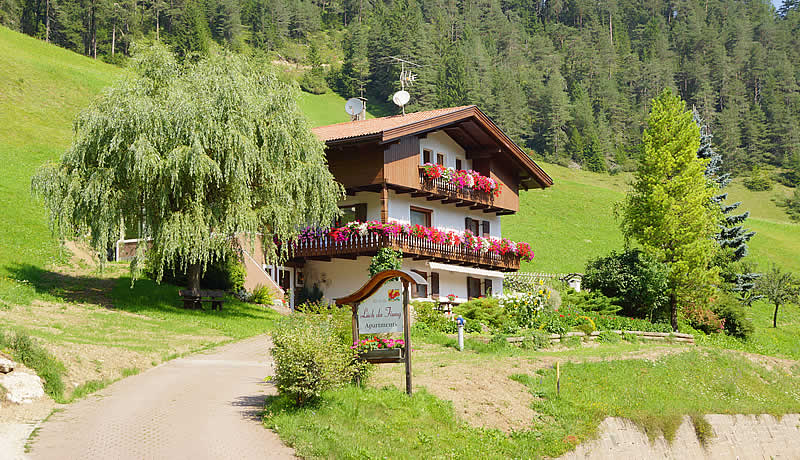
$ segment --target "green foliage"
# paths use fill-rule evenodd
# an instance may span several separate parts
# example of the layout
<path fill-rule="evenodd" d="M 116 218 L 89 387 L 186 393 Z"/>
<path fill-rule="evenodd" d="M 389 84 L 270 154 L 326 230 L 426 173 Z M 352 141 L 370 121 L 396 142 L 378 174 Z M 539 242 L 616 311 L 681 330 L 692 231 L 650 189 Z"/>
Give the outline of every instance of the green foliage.
<path fill-rule="evenodd" d="M 7 334 L 0 329 L 0 349 L 7 349 L 15 360 L 34 370 L 44 381 L 44 390 L 49 396 L 58 402 L 63 402 L 65 388 L 62 378 L 66 372 L 66 367 L 62 363 L 43 347 L 32 339 L 29 335 L 19 332 Z"/>
<path fill-rule="evenodd" d="M 499 304 L 515 325 L 520 328 L 528 328 L 532 327 L 536 317 L 545 309 L 551 296 L 551 290 L 540 281 L 538 284 L 528 287 L 526 291 L 509 293 L 505 293 L 499 297 Z"/>
<path fill-rule="evenodd" d="M 241 262 L 237 253 L 232 250 L 226 250 L 221 257 L 208 264 L 200 279 L 201 288 L 224 290 L 235 293 L 243 289 L 246 276 L 246 267 Z M 182 268 L 188 266 L 178 258 L 169 264 L 162 274 L 161 281 L 176 285 L 186 286 L 188 282 L 188 276 Z M 159 269 L 155 260 L 146 257 L 144 272 L 147 277 L 154 280 L 158 278 Z"/>
<path fill-rule="evenodd" d="M 669 301 L 672 327 L 677 328 L 678 303 L 700 303 L 708 300 L 710 288 L 717 280 L 717 272 L 710 267 L 716 244 L 712 238 L 717 228 L 717 211 L 708 206 L 714 192 L 704 175 L 707 160 L 698 159 L 699 130 L 681 98 L 666 90 L 654 101 L 643 138 L 644 153 L 633 187 L 622 208 L 622 229 L 627 238 L 634 238 L 642 247 L 643 251 L 659 262 L 667 265 L 669 270 Z"/>
<path fill-rule="evenodd" d="M 605 343 L 614 344 L 618 343 L 622 341 L 621 335 L 611 331 L 601 331 L 598 335 L 596 340 L 601 343 Z"/>
<path fill-rule="evenodd" d="M 793 274 L 784 271 L 773 264 L 770 270 L 757 280 L 756 291 L 768 300 L 773 303 L 775 307 L 773 317 L 773 327 L 777 328 L 777 319 L 779 307 L 785 304 L 800 301 L 800 282 L 795 278 Z"/>
<path fill-rule="evenodd" d="M 521 348 L 531 350 L 537 350 L 549 347 L 551 345 L 549 333 L 539 330 L 534 329 L 527 332 L 523 337 L 522 343 L 520 344 Z"/>
<path fill-rule="evenodd" d="M 754 191 L 766 191 L 771 190 L 773 186 L 772 181 L 768 174 L 762 170 L 759 166 L 755 165 L 752 169 L 748 177 L 743 182 L 744 186 L 749 190 Z"/>
<path fill-rule="evenodd" d="M 600 315 L 614 315 L 618 313 L 621 307 L 612 303 L 612 300 L 601 293 L 582 290 L 581 292 L 577 292 L 570 288 L 562 297 L 562 306 L 568 307 L 588 312 L 593 312 Z"/>
<path fill-rule="evenodd" d="M 357 373 L 355 352 L 349 348 L 349 344 L 342 341 L 341 334 L 337 334 L 334 322 L 325 316 L 318 315 L 302 316 L 298 314 L 281 322 L 272 334 L 273 346 L 271 353 L 275 363 L 275 374 L 274 381 L 279 393 L 291 399 L 295 405 L 302 406 L 320 396 L 323 391 L 351 382 Z"/>
<path fill-rule="evenodd" d="M 750 338 L 754 331 L 754 325 L 747 316 L 748 313 L 738 300 L 730 294 L 721 291 L 712 306 L 712 310 L 723 322 L 723 326 L 725 333 L 734 337 L 745 340 Z"/>
<path fill-rule="evenodd" d="M 791 197 L 788 197 L 778 204 L 786 209 L 785 210 L 790 219 L 796 221 L 800 221 L 800 185 L 794 191 Z"/>
<path fill-rule="evenodd" d="M 415 314 L 415 327 L 430 331 L 448 333 L 454 333 L 458 331 L 455 322 L 445 317 L 441 311 L 436 310 L 437 303 L 431 302 L 422 302 L 416 301 L 412 303 Z"/>
<path fill-rule="evenodd" d="M 252 295 L 249 300 L 255 304 L 270 305 L 275 301 L 273 291 L 269 287 L 262 285 L 258 285 L 253 291 Z"/>
<path fill-rule="evenodd" d="M 310 45 L 308 58 L 311 68 L 303 74 L 299 82 L 303 91 L 314 94 L 324 94 L 328 89 L 325 73 L 321 62 L 319 52 L 315 42 L 313 40 Z"/>
<path fill-rule="evenodd" d="M 652 319 L 666 317 L 667 309 L 668 272 L 666 266 L 641 251 L 637 249 L 629 249 L 621 253 L 612 251 L 610 255 L 590 261 L 582 280 L 582 286 L 592 291 L 600 292 L 605 296 L 611 298 L 613 303 L 621 307 L 621 315 Z"/>
<path fill-rule="evenodd" d="M 481 323 L 492 329 L 498 330 L 503 328 L 504 324 L 509 321 L 509 317 L 505 310 L 499 307 L 499 302 L 497 298 L 477 298 L 461 304 L 453 308 L 453 314 L 467 319 L 467 326 L 471 323 L 476 323 L 479 332 Z"/>
<path fill-rule="evenodd" d="M 398 270 L 402 268 L 402 260 L 403 256 L 402 251 L 389 248 L 380 248 L 370 262 L 369 268 L 368 268 L 370 277 L 374 276 L 378 273 L 388 270 Z"/>
<path fill-rule="evenodd" d="M 193 275 L 210 261 L 220 258 L 232 238 L 243 234 L 262 235 L 267 258 L 273 261 L 281 256 L 274 240 L 288 240 L 295 236 L 299 223 L 315 225 L 332 221 L 338 212 L 336 204 L 343 193 L 326 166 L 322 143 L 314 136 L 296 104 L 297 92 L 279 81 L 270 71 L 233 55 L 210 56 L 193 65 L 180 66 L 165 48 L 157 45 L 132 59 L 133 73 L 120 80 L 75 121 L 76 136 L 71 147 L 59 163 L 42 166 L 31 181 L 34 192 L 43 198 L 50 212 L 52 230 L 63 238 L 87 234 L 90 245 L 100 253 L 115 241 L 123 224 L 139 230 L 137 237 L 153 241 L 147 255 L 161 274 L 178 256 Z"/>

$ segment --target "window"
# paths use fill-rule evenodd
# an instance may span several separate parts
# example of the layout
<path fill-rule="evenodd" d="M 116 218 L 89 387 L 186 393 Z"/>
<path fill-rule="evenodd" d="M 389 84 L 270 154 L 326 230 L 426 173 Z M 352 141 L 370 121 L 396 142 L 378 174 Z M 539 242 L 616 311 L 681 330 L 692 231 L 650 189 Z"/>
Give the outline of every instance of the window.
<path fill-rule="evenodd" d="M 419 225 L 427 227 L 431 227 L 432 217 L 432 211 L 427 209 L 412 206 L 410 209 L 410 221 L 411 225 Z"/>
<path fill-rule="evenodd" d="M 342 226 L 354 221 L 363 222 L 367 221 L 367 205 L 363 202 L 358 204 L 340 206 L 342 214 L 336 222 L 337 226 Z"/>
<path fill-rule="evenodd" d="M 432 298 L 438 298 L 440 293 L 439 286 L 439 273 L 433 272 L 430 275 L 430 280 L 429 280 L 431 295 Z"/>
<path fill-rule="evenodd" d="M 482 236 L 485 237 L 489 237 L 490 235 L 490 222 L 488 221 L 482 221 L 482 226 L 481 224 L 482 230 Z"/>
<path fill-rule="evenodd" d="M 480 221 L 473 219 L 469 217 L 465 217 L 465 230 L 469 230 L 470 231 L 475 235 L 480 235 Z"/>
<path fill-rule="evenodd" d="M 440 165 L 444 166 L 445 162 L 445 155 L 441 153 L 438 153 L 436 156 L 436 161 L 438 165 Z"/>
<path fill-rule="evenodd" d="M 484 279 L 484 294 L 487 298 L 488 297 L 492 295 L 493 286 L 493 283 L 491 279 Z"/>
<path fill-rule="evenodd" d="M 422 158 L 423 164 L 427 163 L 431 163 L 432 154 L 433 152 L 432 151 L 428 149 L 424 149 L 423 151 Z"/>
<path fill-rule="evenodd" d="M 427 297 L 427 285 L 414 285 L 412 292 L 412 297 L 417 298 L 423 298 Z M 422 277 L 427 281 L 428 277 L 426 272 L 416 271 L 418 270 L 411 270 Z"/>
<path fill-rule="evenodd" d="M 481 293 L 481 284 L 480 279 L 471 277 L 467 277 L 467 295 L 469 300 L 475 298 L 480 297 Z"/>
<path fill-rule="evenodd" d="M 455 161 L 455 169 L 458 170 L 462 170 L 462 160 L 457 158 Z"/>

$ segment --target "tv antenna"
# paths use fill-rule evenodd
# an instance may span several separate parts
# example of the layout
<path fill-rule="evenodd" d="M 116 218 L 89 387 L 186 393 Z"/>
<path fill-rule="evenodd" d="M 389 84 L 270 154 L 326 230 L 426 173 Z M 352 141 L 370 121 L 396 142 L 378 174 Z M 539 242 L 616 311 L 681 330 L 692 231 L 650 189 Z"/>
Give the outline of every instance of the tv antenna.
<path fill-rule="evenodd" d="M 401 107 L 403 116 L 405 114 L 405 110 L 404 106 L 410 101 L 410 95 L 406 90 L 406 86 L 412 86 L 418 76 L 411 71 L 413 70 L 406 70 L 406 66 L 418 68 L 422 66 L 411 61 L 395 56 L 391 56 L 388 58 L 401 64 L 400 82 L 401 86 L 401 90 L 395 93 L 392 98 L 393 102 L 397 105 Z"/>

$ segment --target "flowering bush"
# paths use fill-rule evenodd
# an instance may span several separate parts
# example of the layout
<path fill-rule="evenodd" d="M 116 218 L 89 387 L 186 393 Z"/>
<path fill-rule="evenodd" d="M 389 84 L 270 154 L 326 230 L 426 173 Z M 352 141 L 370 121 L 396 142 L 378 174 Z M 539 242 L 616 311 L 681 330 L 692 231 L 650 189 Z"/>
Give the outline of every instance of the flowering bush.
<path fill-rule="evenodd" d="M 523 260 L 529 261 L 533 259 L 534 253 L 528 243 L 522 242 L 515 242 L 506 238 L 482 237 L 475 235 L 469 230 L 460 231 L 444 230 L 418 225 L 403 224 L 396 222 L 382 223 L 378 221 L 369 221 L 367 222 L 351 222 L 342 227 L 323 229 L 308 227 L 300 231 L 298 238 L 301 241 L 315 240 L 327 236 L 338 242 L 346 241 L 356 236 L 365 236 L 369 234 L 374 234 L 390 236 L 407 235 L 426 239 L 434 243 L 452 246 L 462 245 L 476 252 L 487 252 L 501 255 L 510 254 L 518 255 Z"/>
<path fill-rule="evenodd" d="M 372 338 L 359 340 L 352 345 L 351 349 L 355 350 L 359 353 L 363 353 L 368 351 L 382 349 L 402 349 L 405 347 L 405 343 L 403 339 L 386 338 L 386 339 L 374 336 Z"/>
<path fill-rule="evenodd" d="M 550 290 L 540 284 L 540 288 L 532 292 L 519 292 L 504 294 L 498 297 L 500 306 L 505 309 L 508 313 L 515 321 L 518 326 L 522 328 L 529 328 L 533 327 L 534 320 L 545 307 L 550 296 Z"/>
<path fill-rule="evenodd" d="M 423 164 L 424 176 L 428 179 L 434 179 L 443 178 L 447 180 L 461 188 L 465 188 L 482 191 L 493 194 L 496 198 L 501 192 L 499 184 L 492 178 L 484 176 L 473 170 L 457 170 L 454 168 L 447 168 L 442 165 L 430 163 Z"/>

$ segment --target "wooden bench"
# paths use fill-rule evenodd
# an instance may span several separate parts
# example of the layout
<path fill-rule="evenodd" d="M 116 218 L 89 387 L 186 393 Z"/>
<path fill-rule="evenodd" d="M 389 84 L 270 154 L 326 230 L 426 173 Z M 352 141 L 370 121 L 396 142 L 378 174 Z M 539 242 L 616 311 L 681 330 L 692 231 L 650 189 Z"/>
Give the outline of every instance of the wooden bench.
<path fill-rule="evenodd" d="M 202 309 L 202 302 L 210 302 L 212 310 L 221 310 L 225 291 L 219 290 L 180 290 L 179 294 L 183 299 L 183 307 L 189 309 Z"/>

